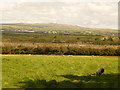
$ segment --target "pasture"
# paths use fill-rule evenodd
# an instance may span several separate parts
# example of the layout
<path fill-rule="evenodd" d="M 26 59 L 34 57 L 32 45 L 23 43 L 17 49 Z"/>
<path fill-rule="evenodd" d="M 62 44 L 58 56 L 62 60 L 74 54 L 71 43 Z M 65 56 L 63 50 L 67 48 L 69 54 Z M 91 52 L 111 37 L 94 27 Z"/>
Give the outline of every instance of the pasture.
<path fill-rule="evenodd" d="M 114 57 L 106 56 L 108 57 L 100 56 L 60 56 L 48 55 L 50 56 L 44 55 L 3 55 L 2 58 L 2 87 L 5 88 L 117 88 L 118 86 L 118 57 Z M 103 75 L 99 76 L 93 75 L 100 67 L 104 67 L 105 69 L 105 71 Z"/>

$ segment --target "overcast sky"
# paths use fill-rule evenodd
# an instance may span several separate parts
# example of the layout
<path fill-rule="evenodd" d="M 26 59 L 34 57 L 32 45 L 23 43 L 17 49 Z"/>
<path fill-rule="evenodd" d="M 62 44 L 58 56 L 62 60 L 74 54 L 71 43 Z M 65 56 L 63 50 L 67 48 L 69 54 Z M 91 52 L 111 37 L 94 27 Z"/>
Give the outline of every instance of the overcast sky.
<path fill-rule="evenodd" d="M 0 5 L 1 6 L 0 11 L 0 17 L 2 17 L 2 21 L 0 23 L 57 23 L 63 24 L 78 25 L 84 27 L 109 28 L 113 29 L 117 29 L 118 27 L 118 0 L 79 0 L 1 0 Z"/>

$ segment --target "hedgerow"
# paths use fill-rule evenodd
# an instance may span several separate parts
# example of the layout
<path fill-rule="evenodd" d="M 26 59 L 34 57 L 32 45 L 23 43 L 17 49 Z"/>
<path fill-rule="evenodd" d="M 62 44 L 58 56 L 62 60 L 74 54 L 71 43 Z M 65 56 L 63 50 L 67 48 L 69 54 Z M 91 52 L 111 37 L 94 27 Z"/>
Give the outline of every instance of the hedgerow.
<path fill-rule="evenodd" d="M 32 54 L 37 55 L 35 54 L 42 55 L 42 54 L 49 55 L 93 55 L 108 56 L 119 56 L 120 54 L 120 50 L 118 49 L 109 48 L 105 49 L 98 49 L 86 48 L 70 47 L 44 47 L 46 46 L 40 47 L 25 47 L 22 46 L 18 47 L 2 47 L 2 54 Z"/>

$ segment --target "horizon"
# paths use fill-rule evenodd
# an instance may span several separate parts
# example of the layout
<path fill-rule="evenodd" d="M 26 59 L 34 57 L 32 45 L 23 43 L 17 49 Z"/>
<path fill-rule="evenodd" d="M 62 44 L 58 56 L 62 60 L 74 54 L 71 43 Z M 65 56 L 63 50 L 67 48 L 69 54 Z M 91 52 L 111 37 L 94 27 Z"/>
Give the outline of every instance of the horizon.
<path fill-rule="evenodd" d="M 61 24 L 61 23 L 0 23 L 0 25 L 4 25 L 4 24 L 11 24 L 12 25 L 12 24 Z M 109 30 L 118 30 L 118 29 L 111 29 L 111 28 L 100 28 L 100 27 L 98 27 L 96 29 L 109 29 Z M 77 26 L 81 28 L 92 28 L 92 27 L 84 27 L 79 25 L 72 25 L 72 26 Z M 71 25 L 71 24 L 62 24 L 62 25 Z M 94 28 L 94 27 L 93 28 Z"/>

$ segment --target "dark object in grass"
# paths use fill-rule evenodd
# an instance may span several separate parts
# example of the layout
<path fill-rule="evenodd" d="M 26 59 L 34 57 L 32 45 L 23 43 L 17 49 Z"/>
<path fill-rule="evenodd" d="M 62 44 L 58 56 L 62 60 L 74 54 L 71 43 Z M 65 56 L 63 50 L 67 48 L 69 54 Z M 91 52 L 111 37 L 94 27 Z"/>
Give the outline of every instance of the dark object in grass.
<path fill-rule="evenodd" d="M 102 75 L 100 74 L 104 73 L 104 67 L 102 67 L 97 71 L 96 72 L 97 75 Z"/>

